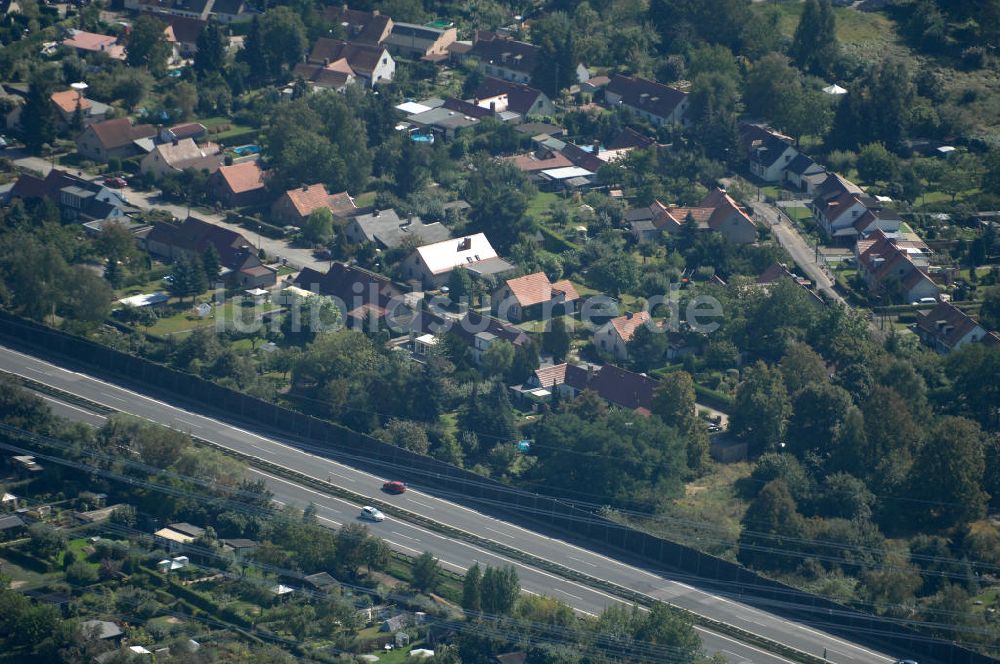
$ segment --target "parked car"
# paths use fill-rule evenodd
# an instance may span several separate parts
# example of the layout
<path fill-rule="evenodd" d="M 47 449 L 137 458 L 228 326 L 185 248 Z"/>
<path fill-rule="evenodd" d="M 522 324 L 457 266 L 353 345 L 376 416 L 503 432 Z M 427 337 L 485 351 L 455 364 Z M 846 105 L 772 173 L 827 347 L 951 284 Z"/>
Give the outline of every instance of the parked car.
<path fill-rule="evenodd" d="M 107 187 L 120 189 L 126 187 L 128 183 L 125 179 L 119 176 L 114 176 L 104 178 L 103 185 Z"/>
<path fill-rule="evenodd" d="M 405 483 L 401 481 L 387 481 L 382 486 L 382 491 L 393 494 L 401 494 L 405 492 L 407 488 Z"/>
<path fill-rule="evenodd" d="M 384 520 L 385 516 L 381 511 L 374 507 L 370 506 L 365 506 L 361 508 L 360 518 L 376 522 L 380 522 Z"/>

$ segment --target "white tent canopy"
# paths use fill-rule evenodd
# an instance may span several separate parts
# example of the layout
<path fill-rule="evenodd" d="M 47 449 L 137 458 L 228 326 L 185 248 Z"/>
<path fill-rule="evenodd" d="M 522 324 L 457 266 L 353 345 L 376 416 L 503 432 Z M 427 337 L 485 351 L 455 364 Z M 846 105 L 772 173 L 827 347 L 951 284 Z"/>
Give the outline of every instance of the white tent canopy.
<path fill-rule="evenodd" d="M 847 89 L 844 88 L 836 84 L 831 85 L 823 88 L 823 92 L 830 95 L 842 95 L 848 93 Z"/>

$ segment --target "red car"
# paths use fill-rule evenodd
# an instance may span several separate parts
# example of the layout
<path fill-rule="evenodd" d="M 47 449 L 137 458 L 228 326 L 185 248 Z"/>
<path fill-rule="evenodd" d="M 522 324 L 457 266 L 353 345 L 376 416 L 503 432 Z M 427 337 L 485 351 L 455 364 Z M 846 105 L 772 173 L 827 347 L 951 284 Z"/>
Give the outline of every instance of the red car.
<path fill-rule="evenodd" d="M 121 177 L 115 176 L 106 178 L 103 183 L 105 187 L 118 188 L 125 188 L 127 185 L 127 181 Z"/>
<path fill-rule="evenodd" d="M 401 494 L 405 492 L 407 488 L 404 482 L 400 481 L 387 481 L 382 485 L 382 490 L 388 493 L 395 494 Z"/>

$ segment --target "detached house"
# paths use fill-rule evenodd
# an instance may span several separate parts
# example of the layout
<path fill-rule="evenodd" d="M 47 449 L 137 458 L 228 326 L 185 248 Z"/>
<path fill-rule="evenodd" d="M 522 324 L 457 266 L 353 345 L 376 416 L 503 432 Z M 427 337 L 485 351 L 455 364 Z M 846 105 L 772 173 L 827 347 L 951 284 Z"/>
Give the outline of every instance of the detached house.
<path fill-rule="evenodd" d="M 83 97 L 82 93 L 72 89 L 54 93 L 49 97 L 58 110 L 60 118 L 60 126 L 65 127 L 71 126 L 77 111 L 79 108 L 81 121 L 84 127 L 104 120 L 110 109 L 108 105 Z"/>
<path fill-rule="evenodd" d="M 207 24 L 207 21 L 195 18 L 165 14 L 160 12 L 148 12 L 149 15 L 167 24 L 164 30 L 166 40 L 171 46 L 176 57 L 193 57 L 197 52 L 197 40 Z"/>
<path fill-rule="evenodd" d="M 827 176 L 825 168 L 815 162 L 809 157 L 800 153 L 788 163 L 783 174 L 786 185 L 793 189 L 810 195 L 814 194 Z"/>
<path fill-rule="evenodd" d="M 347 42 L 340 40 L 321 37 L 315 44 L 308 59 L 308 64 L 321 66 L 327 68 L 334 64 L 334 71 L 339 67 L 338 63 L 345 63 L 354 74 L 364 80 L 369 87 L 373 87 L 377 84 L 391 81 L 395 71 L 395 61 L 384 46 Z"/>
<path fill-rule="evenodd" d="M 519 114 L 523 118 L 552 115 L 555 110 L 553 103 L 544 92 L 520 83 L 516 83 L 493 77 L 486 77 L 475 91 L 473 103 L 496 112 L 511 111 Z"/>
<path fill-rule="evenodd" d="M 143 139 L 150 139 L 157 134 L 156 127 L 147 124 L 135 125 L 127 118 L 118 118 L 89 125 L 76 140 L 77 150 L 82 156 L 93 161 L 106 162 L 112 158 L 126 158 L 146 151 L 135 143 Z"/>
<path fill-rule="evenodd" d="M 145 238 L 145 248 L 152 253 L 169 260 L 175 260 L 181 256 L 201 257 L 209 246 L 213 246 L 219 255 L 222 268 L 221 276 L 234 285 L 243 288 L 266 288 L 276 285 L 277 271 L 262 264 L 251 242 L 240 234 L 225 228 L 211 224 L 195 217 L 188 217 L 183 223 L 157 223 Z"/>
<path fill-rule="evenodd" d="M 852 225 L 868 210 L 867 204 L 876 202 L 869 197 L 855 184 L 837 174 L 830 174 L 817 191 L 816 195 L 808 206 L 826 235 L 831 238 L 853 239 L 857 234 Z"/>
<path fill-rule="evenodd" d="M 439 222 L 425 223 L 419 218 L 412 215 L 402 220 L 393 209 L 383 210 L 376 210 L 369 213 L 355 215 L 350 217 L 344 230 L 346 236 L 352 244 L 373 243 L 381 249 L 390 249 L 401 246 L 408 240 L 420 244 L 431 244 L 447 240 L 451 234 L 447 227 Z"/>
<path fill-rule="evenodd" d="M 700 232 L 707 231 L 718 232 L 729 241 L 739 244 L 748 244 L 757 240 L 756 223 L 725 191 L 717 188 L 708 194 L 698 207 L 665 206 L 658 201 L 647 207 L 638 208 L 627 211 L 625 217 L 637 241 L 652 241 L 662 233 L 678 234 L 682 231 L 689 218 L 693 220 Z"/>
<path fill-rule="evenodd" d="M 388 35 L 382 43 L 392 52 L 404 58 L 438 62 L 445 60 L 449 57 L 449 48 L 457 39 L 457 32 L 454 27 L 444 28 L 438 28 L 408 23 L 394 22 Z"/>
<path fill-rule="evenodd" d="M 346 5 L 330 5 L 323 9 L 323 15 L 325 20 L 330 23 L 338 24 L 344 27 L 348 41 L 355 43 L 372 45 L 381 44 L 388 38 L 394 25 L 391 18 L 380 14 L 379 10 L 366 11 L 351 9 Z"/>
<path fill-rule="evenodd" d="M 59 206 L 61 218 L 66 222 L 86 223 L 96 221 L 111 221 L 126 222 L 128 214 L 136 210 L 125 202 L 120 192 L 97 183 L 81 178 L 59 169 L 52 169 L 44 179 L 28 174 L 21 175 L 11 189 L 11 197 L 25 200 L 46 198 Z"/>
<path fill-rule="evenodd" d="M 380 321 L 390 314 L 397 315 L 393 310 L 398 302 L 402 301 L 403 293 L 392 281 L 381 275 L 342 262 L 333 262 L 328 271 L 324 274 L 311 268 L 304 268 L 296 278 L 294 283 L 296 288 L 306 293 L 315 293 L 332 298 L 341 309 L 345 320 L 349 326 L 355 327 L 372 318 Z"/>
<path fill-rule="evenodd" d="M 524 331 L 504 321 L 469 310 L 461 321 L 451 326 L 449 331 L 469 347 L 473 361 L 479 364 L 484 353 L 495 343 L 502 341 L 508 342 L 515 346 L 520 346 L 530 343 L 530 339 Z"/>
<path fill-rule="evenodd" d="M 79 30 L 71 29 L 67 38 L 62 41 L 62 45 L 75 49 L 81 55 L 86 55 L 90 53 L 105 53 L 112 59 L 125 60 L 125 47 L 118 43 L 118 38 L 114 36 L 95 33 Z"/>
<path fill-rule="evenodd" d="M 530 84 L 540 60 L 541 49 L 536 45 L 516 40 L 488 31 L 478 31 L 474 37 L 474 43 L 468 55 L 479 60 L 479 70 L 489 76 L 524 84 Z"/>
<path fill-rule="evenodd" d="M 581 366 L 564 363 L 537 369 L 524 384 L 510 388 L 522 401 L 537 402 L 548 400 L 556 390 L 565 398 L 574 398 L 586 390 L 591 390 L 611 405 L 649 415 L 657 383 L 653 378 L 612 365 L 595 366 L 591 365 Z"/>
<path fill-rule="evenodd" d="M 310 82 L 313 86 L 313 91 L 320 89 L 327 89 L 342 92 L 350 85 L 358 81 L 358 76 L 345 60 L 340 60 L 327 65 L 302 63 L 297 63 L 293 70 L 294 76 Z"/>
<path fill-rule="evenodd" d="M 610 320 L 595 331 L 593 342 L 599 351 L 612 355 L 615 359 L 622 360 L 628 359 L 628 345 L 639 327 L 650 322 L 651 318 L 649 312 L 643 311 L 634 313 L 629 312 L 624 315 Z"/>
<path fill-rule="evenodd" d="M 881 231 L 875 231 L 869 240 L 858 243 L 858 271 L 872 292 L 884 293 L 892 300 L 906 303 L 917 302 L 925 298 L 937 298 L 941 289 L 927 276 L 927 257 L 924 252 L 906 242 L 891 238 Z"/>
<path fill-rule="evenodd" d="M 498 275 L 511 270 L 515 267 L 499 257 L 483 233 L 471 235 L 419 247 L 403 262 L 401 271 L 406 278 L 420 281 L 426 288 L 436 288 L 446 284 L 453 270 L 460 267 L 466 269 L 474 276 Z"/>
<path fill-rule="evenodd" d="M 313 211 L 322 208 L 329 209 L 334 216 L 343 217 L 349 216 L 357 210 L 353 198 L 346 192 L 334 194 L 329 194 L 324 184 L 319 183 L 288 190 L 277 199 L 271 207 L 272 221 L 281 225 L 302 226 Z"/>
<path fill-rule="evenodd" d="M 495 311 L 499 317 L 515 322 L 539 318 L 543 316 L 572 313 L 579 295 L 570 281 L 563 280 L 552 283 L 542 271 L 506 281 L 494 294 L 493 302 Z"/>
<path fill-rule="evenodd" d="M 757 177 L 767 182 L 780 182 L 784 179 L 785 171 L 791 163 L 799 154 L 798 150 L 792 145 L 791 140 L 769 132 L 766 138 L 753 144 L 750 149 L 750 170 Z"/>
<path fill-rule="evenodd" d="M 989 336 L 987 331 L 974 319 L 949 302 L 938 302 L 930 312 L 917 314 L 917 319 L 912 328 L 924 343 L 939 353 L 945 354 L 969 344 L 982 341 Z"/>
<path fill-rule="evenodd" d="M 618 107 L 627 109 L 639 117 L 659 126 L 684 123 L 689 102 L 687 94 L 675 88 L 644 78 L 615 75 L 605 89 L 605 100 L 607 105 L 613 108 Z"/>
<path fill-rule="evenodd" d="M 209 181 L 209 188 L 214 198 L 224 205 L 230 207 L 239 207 L 257 204 L 261 202 L 266 198 L 267 192 L 265 186 L 265 174 L 256 160 L 252 160 L 229 166 L 222 166 L 212 175 Z"/>
<path fill-rule="evenodd" d="M 190 137 L 157 145 L 151 152 L 144 157 L 140 163 L 140 171 L 144 174 L 151 173 L 158 178 L 171 174 L 176 174 L 188 169 L 203 170 L 213 173 L 222 166 L 224 159 L 219 146 L 213 143 L 209 143 L 199 146 Z"/>

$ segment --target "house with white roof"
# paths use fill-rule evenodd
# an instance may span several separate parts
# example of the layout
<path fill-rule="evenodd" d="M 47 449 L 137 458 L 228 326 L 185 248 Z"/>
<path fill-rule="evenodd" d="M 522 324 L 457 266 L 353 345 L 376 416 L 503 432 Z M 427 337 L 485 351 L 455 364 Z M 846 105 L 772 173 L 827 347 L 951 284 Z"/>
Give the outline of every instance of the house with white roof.
<path fill-rule="evenodd" d="M 472 235 L 451 239 L 419 247 L 402 263 L 402 272 L 405 278 L 420 281 L 426 288 L 436 288 L 446 284 L 452 271 L 459 267 L 465 268 L 472 276 L 498 275 L 514 269 L 513 265 L 499 257 L 483 232 Z"/>

